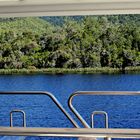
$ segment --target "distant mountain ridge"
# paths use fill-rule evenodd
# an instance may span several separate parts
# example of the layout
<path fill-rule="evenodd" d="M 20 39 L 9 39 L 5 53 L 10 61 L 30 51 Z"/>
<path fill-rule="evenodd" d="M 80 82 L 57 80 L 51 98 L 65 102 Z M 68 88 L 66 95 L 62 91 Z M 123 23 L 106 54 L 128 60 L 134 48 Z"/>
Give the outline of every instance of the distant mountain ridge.
<path fill-rule="evenodd" d="M 105 15 L 103 16 L 91 16 L 93 17 L 100 18 L 105 17 L 111 22 L 115 24 L 115 23 L 119 23 L 122 24 L 128 22 L 140 24 L 140 15 L 107 15 L 109 16 Z M 54 25 L 62 26 L 67 18 L 68 19 L 74 20 L 78 22 L 82 22 L 83 19 L 89 16 L 64 16 L 56 17 L 58 16 L 54 17 L 56 16 L 52 17 L 41 17 L 41 19 L 43 19 L 49 22 Z"/>
<path fill-rule="evenodd" d="M 64 24 L 65 20 L 73 20 L 78 22 L 82 22 L 83 19 L 89 16 L 59 16 L 61 17 L 57 16 L 53 16 L 53 17 L 48 16 L 44 17 L 46 16 L 37 18 L 34 17 L 28 18 L 29 17 L 25 18 L 0 18 L 0 22 L 16 22 L 18 19 L 18 21 L 22 21 L 24 24 L 25 19 L 28 20 L 32 21 L 36 19 L 36 22 L 34 23 L 38 22 L 37 25 L 40 21 L 40 23 L 42 22 L 43 24 L 43 20 L 44 20 L 54 25 L 55 26 L 62 26 Z M 105 15 L 101 16 L 92 16 L 90 17 L 101 18 L 106 17 L 108 21 L 114 23 L 114 24 L 117 23 L 123 24 L 128 22 L 133 23 L 140 24 L 140 15 Z"/>

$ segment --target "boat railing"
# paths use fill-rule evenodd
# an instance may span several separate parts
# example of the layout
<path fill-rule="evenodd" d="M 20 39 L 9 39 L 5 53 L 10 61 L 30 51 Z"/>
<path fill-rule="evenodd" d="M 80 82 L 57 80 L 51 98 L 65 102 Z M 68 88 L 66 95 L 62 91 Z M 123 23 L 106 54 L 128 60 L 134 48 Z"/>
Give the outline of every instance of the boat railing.
<path fill-rule="evenodd" d="M 53 102 L 60 110 L 66 117 L 74 126 L 75 127 L 79 128 L 79 125 L 77 123 L 66 110 L 58 100 L 53 94 L 49 92 L 35 91 L 14 91 L 10 92 L 11 91 L 7 92 L 0 92 L 0 95 L 45 95 L 49 97 Z M 21 110 L 20 112 L 22 112 L 24 114 Z M 17 113 L 17 110 L 16 111 Z M 18 111 L 19 113 L 19 110 Z"/>
<path fill-rule="evenodd" d="M 110 129 L 100 128 L 96 129 L 88 128 L 39 128 L 31 127 L 33 128 L 27 127 L 0 127 L 0 135 L 13 136 L 33 136 L 56 137 L 66 137 L 89 138 L 108 138 L 106 137 L 113 138 L 140 138 L 140 129 Z"/>
<path fill-rule="evenodd" d="M 109 124 L 108 123 L 108 116 L 107 112 L 103 111 L 94 111 L 91 116 L 91 127 L 94 128 L 94 116 L 97 115 L 104 115 L 105 117 L 105 128 L 108 128 Z"/>
<path fill-rule="evenodd" d="M 49 96 L 58 107 L 76 128 L 51 128 L 31 127 L 24 127 L 26 126 L 24 123 L 23 127 L 0 127 L 0 135 L 3 136 L 32 136 L 59 137 L 73 137 L 90 139 L 95 138 L 134 138 L 139 139 L 140 137 L 140 129 L 126 129 L 112 128 L 108 128 L 108 127 L 107 123 L 106 126 L 106 128 L 91 128 L 91 126 L 87 124 L 87 123 L 79 113 L 74 107 L 72 104 L 72 98 L 78 95 L 140 95 L 140 92 L 90 92 L 86 91 L 88 92 L 77 92 L 71 95 L 68 102 L 69 104 L 69 106 L 72 111 L 82 123 L 85 127 L 86 128 L 80 128 L 78 124 L 77 123 L 65 109 L 55 97 L 54 95 L 48 92 L 0 92 L 0 95 L 8 94 L 11 95 L 16 94 L 21 95 L 26 94 L 43 94 Z M 12 115 L 14 112 L 18 112 L 23 114 L 23 120 L 25 124 L 26 120 L 25 112 L 21 110 L 12 110 L 10 114 L 11 118 L 11 126 L 13 126 L 13 120 Z M 98 111 L 94 112 L 93 113 L 93 118 L 95 114 L 104 114 L 106 118 L 106 123 L 109 121 L 106 113 L 101 111 L 97 112 Z"/>
<path fill-rule="evenodd" d="M 108 128 L 109 124 L 108 120 L 108 116 L 107 112 L 103 111 L 94 111 L 93 113 L 92 111 L 91 118 L 91 128 L 95 128 L 94 122 L 96 121 L 94 119 L 95 115 L 103 115 L 105 117 L 105 121 L 104 122 L 105 128 Z M 103 140 L 111 140 L 111 138 L 106 138 Z"/>
<path fill-rule="evenodd" d="M 110 95 L 114 95 L 112 96 L 121 95 L 132 95 L 130 96 L 135 95 L 140 95 L 140 92 L 138 91 L 133 91 L 135 92 L 131 91 L 131 92 L 126 91 L 128 92 L 124 91 L 79 91 L 74 93 L 69 97 L 68 104 L 68 105 L 70 109 L 80 121 L 83 125 L 85 128 L 91 128 L 91 127 L 85 120 L 77 110 L 74 106 L 73 103 L 73 98 L 77 96 L 93 95 L 107 95 L 105 96 Z"/>
<path fill-rule="evenodd" d="M 12 110 L 10 113 L 10 127 L 13 127 L 13 113 L 17 113 L 17 112 L 22 114 L 23 119 L 22 117 L 23 125 L 23 127 L 26 127 L 26 113 L 22 110 L 16 109 L 18 110 Z"/>

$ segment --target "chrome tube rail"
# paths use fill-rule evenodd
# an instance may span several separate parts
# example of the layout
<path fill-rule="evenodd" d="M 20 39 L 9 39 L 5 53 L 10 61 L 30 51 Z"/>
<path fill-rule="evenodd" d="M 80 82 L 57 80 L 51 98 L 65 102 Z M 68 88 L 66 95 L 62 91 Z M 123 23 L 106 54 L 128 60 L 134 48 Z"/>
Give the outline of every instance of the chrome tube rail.
<path fill-rule="evenodd" d="M 77 123 L 65 109 L 60 102 L 56 99 L 54 95 L 49 92 L 35 91 L 37 92 L 33 91 L 14 91 L 16 92 L 12 91 L 14 92 L 0 92 L 0 95 L 7 95 L 5 94 L 10 95 L 26 95 L 24 94 L 29 95 L 29 94 L 32 95 L 45 95 L 49 97 L 56 105 L 67 118 L 74 126 L 75 127 L 79 128 L 79 125 Z"/>
<path fill-rule="evenodd" d="M 94 128 L 94 116 L 97 115 L 104 115 L 105 117 L 105 124 L 104 124 L 106 129 L 110 128 L 109 127 L 108 115 L 107 112 L 103 111 L 94 111 L 91 115 L 91 127 Z M 111 140 L 111 138 L 104 138 L 104 140 Z"/>
<path fill-rule="evenodd" d="M 121 91 L 80 91 L 73 93 L 69 98 L 68 103 L 69 107 L 71 110 L 80 121 L 83 125 L 85 128 L 91 128 L 90 126 L 79 113 L 75 107 L 74 107 L 72 103 L 73 99 L 75 96 L 86 95 L 115 95 L 113 96 L 120 95 L 140 95 L 140 91 L 129 92 Z"/>
<path fill-rule="evenodd" d="M 18 112 L 22 114 L 23 116 L 23 127 L 26 127 L 26 115 L 24 111 L 22 110 L 12 110 L 10 113 L 10 127 L 13 127 L 13 113 Z"/>
<path fill-rule="evenodd" d="M 86 120 L 84 120 L 81 115 L 79 120 L 84 124 L 86 128 L 39 128 L 31 127 L 33 128 L 27 127 L 0 127 L 0 135 L 9 136 L 45 136 L 58 137 L 68 137 L 87 138 L 91 139 L 94 138 L 140 138 L 140 129 L 118 129 L 102 128 L 98 129 L 94 128 L 88 128 L 84 122 Z M 65 115 L 72 123 L 74 126 L 78 127 L 80 127 L 75 124 L 77 124 L 71 117 L 57 100 L 51 93 L 47 92 L 0 92 L 0 95 L 5 94 L 16 94 L 20 95 L 25 94 L 43 94 L 49 96 L 60 109 Z M 72 94 L 69 99 L 69 104 L 71 107 L 73 97 L 79 95 L 140 95 L 140 92 L 77 92 L 73 94 Z M 73 112 L 76 110 L 77 111 L 72 105 L 72 110 L 75 109 Z M 16 110 L 19 111 L 21 110 Z"/>
<path fill-rule="evenodd" d="M 104 111 L 94 111 L 91 116 L 91 127 L 94 128 L 94 116 L 99 114 L 100 115 L 104 115 L 105 117 L 105 128 L 109 128 L 108 125 L 109 127 L 108 120 L 108 114 Z"/>
<path fill-rule="evenodd" d="M 83 128 L 33 128 L 25 127 L 27 128 L 21 127 L 0 127 L 0 135 L 13 136 L 43 136 L 48 137 L 46 136 L 53 137 L 66 137 L 89 138 L 89 139 L 96 138 L 104 138 L 108 137 L 115 138 L 140 138 L 140 129 L 101 129 Z"/>

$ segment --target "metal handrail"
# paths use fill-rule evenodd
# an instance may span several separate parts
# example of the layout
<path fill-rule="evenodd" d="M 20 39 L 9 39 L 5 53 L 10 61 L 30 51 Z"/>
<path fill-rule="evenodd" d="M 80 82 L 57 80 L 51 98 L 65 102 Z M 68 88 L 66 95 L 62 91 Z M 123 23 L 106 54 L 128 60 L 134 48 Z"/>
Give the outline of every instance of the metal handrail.
<path fill-rule="evenodd" d="M 41 95 L 45 95 L 49 97 L 50 97 L 50 98 L 56 105 L 67 118 L 74 126 L 75 127 L 79 128 L 79 125 L 77 123 L 65 109 L 62 105 L 56 98 L 54 95 L 49 92 L 35 91 L 14 91 L 10 92 L 0 92 L 0 95 L 6 95 L 4 94 L 13 95 L 21 95 L 26 94 L 27 95 L 31 94 L 34 95 L 38 94 Z"/>
<path fill-rule="evenodd" d="M 22 110 L 12 110 L 10 113 L 10 127 L 13 127 L 13 113 L 17 112 L 22 113 L 23 117 L 23 127 L 26 127 L 26 115 L 24 111 Z"/>
<path fill-rule="evenodd" d="M 83 128 L 40 128 L 18 127 L 0 127 L 0 135 L 13 136 L 42 136 L 65 137 L 69 137 L 92 138 L 104 138 L 108 137 L 115 138 L 140 138 L 140 129 L 101 129 Z"/>
<path fill-rule="evenodd" d="M 75 107 L 73 106 L 72 101 L 75 96 L 84 95 L 140 95 L 140 91 L 131 92 L 133 91 L 130 92 L 122 91 L 80 91 L 73 93 L 69 98 L 68 103 L 69 107 L 71 110 L 80 121 L 83 125 L 85 128 L 91 128 L 90 126 L 79 113 Z"/>
<path fill-rule="evenodd" d="M 108 116 L 107 112 L 103 111 L 94 111 L 91 115 L 91 127 L 95 129 L 94 126 L 94 116 L 97 115 L 104 115 L 105 117 L 105 128 L 108 129 L 109 127 Z M 109 137 L 105 138 L 103 139 L 105 140 L 111 140 L 111 138 L 107 138 Z"/>
<path fill-rule="evenodd" d="M 99 114 L 100 115 L 104 115 L 105 117 L 105 128 L 108 128 L 108 114 L 104 111 L 94 111 L 91 116 L 91 127 L 94 128 L 94 116 Z"/>
<path fill-rule="evenodd" d="M 63 137 L 67 137 L 94 138 L 140 138 L 140 129 L 107 129 L 97 128 L 99 129 L 85 128 L 38 128 L 20 127 L 0 127 L 0 135 L 15 136 L 44 136 Z M 0 92 L 0 96 L 2 94 L 16 94 L 20 95 L 25 94 L 44 94 L 50 97 L 54 102 L 60 109 L 71 122 L 75 125 L 77 124 L 66 111 L 58 101 L 51 93 L 45 92 Z M 69 105 L 72 105 L 72 100 L 74 96 L 79 95 L 102 95 L 140 95 L 140 92 L 114 92 L 75 92 L 69 99 Z M 80 119 L 82 118 L 78 119 L 84 124 Z M 73 108 L 75 109 L 74 106 Z M 84 120 L 83 117 L 82 119 Z"/>

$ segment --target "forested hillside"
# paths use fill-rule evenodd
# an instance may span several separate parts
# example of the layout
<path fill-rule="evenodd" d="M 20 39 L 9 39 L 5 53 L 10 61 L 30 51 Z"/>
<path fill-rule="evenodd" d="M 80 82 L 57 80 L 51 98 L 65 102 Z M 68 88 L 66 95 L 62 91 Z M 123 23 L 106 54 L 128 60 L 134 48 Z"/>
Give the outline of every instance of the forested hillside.
<path fill-rule="evenodd" d="M 47 18 L 12 18 L 8 19 L 6 18 L 0 19 L 0 68 L 8 69 L 37 68 L 85 68 L 104 67 L 119 68 L 124 71 L 126 66 L 140 66 L 140 15 L 122 15 L 120 16 L 94 16 L 74 17 L 70 18 L 62 17 L 60 19 L 56 16 L 52 21 L 51 17 Z"/>

